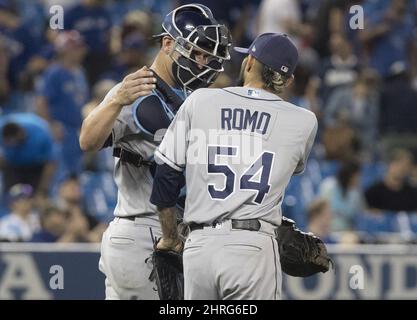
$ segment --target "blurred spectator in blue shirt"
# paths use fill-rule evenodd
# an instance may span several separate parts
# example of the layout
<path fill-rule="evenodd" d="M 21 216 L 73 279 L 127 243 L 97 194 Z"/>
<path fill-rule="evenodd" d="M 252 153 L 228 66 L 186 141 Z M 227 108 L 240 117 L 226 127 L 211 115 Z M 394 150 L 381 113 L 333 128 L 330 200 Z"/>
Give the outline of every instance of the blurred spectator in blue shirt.
<path fill-rule="evenodd" d="M 414 147 L 417 147 L 417 91 L 412 88 L 410 79 L 403 64 L 396 73 L 386 79 L 381 91 L 380 98 L 380 115 L 379 122 L 381 133 L 384 136 L 391 134 L 412 134 L 412 139 L 414 139 Z"/>
<path fill-rule="evenodd" d="M 30 26 L 25 24 L 25 21 L 20 18 L 16 8 L 11 0 L 0 0 L 0 42 L 3 42 L 7 47 L 10 54 L 10 63 L 8 76 L 11 83 L 14 88 L 17 86 L 20 72 L 23 70 L 30 57 L 37 52 L 39 48 L 38 45 L 40 42 L 36 41 L 31 31 Z"/>
<path fill-rule="evenodd" d="M 117 0 L 109 1 L 108 8 L 114 25 L 121 25 L 126 15 L 134 11 L 141 10 L 146 11 L 147 15 L 154 21 L 160 21 L 162 16 L 164 16 L 175 8 L 176 1 L 159 0 L 144 0 L 140 1 L 134 0 L 125 0 L 121 1 Z"/>
<path fill-rule="evenodd" d="M 365 45 L 368 54 L 369 62 L 369 66 L 375 69 L 383 78 L 390 74 L 390 69 L 395 63 L 402 62 L 409 68 L 411 53 L 411 47 L 413 39 L 413 31 L 416 26 L 415 13 L 411 10 L 410 1 L 404 0 L 388 1 L 390 0 L 371 1 L 367 0 L 364 5 L 365 27 L 361 31 L 360 38 Z"/>
<path fill-rule="evenodd" d="M 136 71 L 143 66 L 147 64 L 146 58 L 147 52 L 147 47 L 146 42 L 142 35 L 138 33 L 131 33 L 124 38 L 122 42 L 122 47 L 120 51 L 116 56 L 112 68 L 107 72 L 103 74 L 102 78 L 106 79 L 110 79 L 114 81 L 118 82 L 122 81 L 125 76 L 131 73 Z"/>
<path fill-rule="evenodd" d="M 373 75 L 364 72 L 354 84 L 343 86 L 334 90 L 325 107 L 325 125 L 330 126 L 341 117 L 345 119 L 353 129 L 357 132 L 362 144 L 367 148 L 365 151 L 372 155 L 372 151 L 376 150 L 376 146 L 375 142 L 377 138 L 378 128 L 379 105 L 378 94 L 376 88 L 376 79 Z"/>
<path fill-rule="evenodd" d="M 393 74 L 385 80 L 380 93 L 380 106 L 379 119 L 380 143 L 382 154 L 389 157 L 389 153 L 396 148 L 402 148 L 407 149 L 416 154 L 417 154 L 417 110 L 416 106 L 417 96 L 417 90 L 412 87 L 409 71 L 405 69 L 405 65 L 399 63 L 393 71 Z"/>
<path fill-rule="evenodd" d="M 85 217 L 78 215 L 73 212 L 65 210 L 54 205 L 48 204 L 40 211 L 40 224 L 41 228 L 34 232 L 30 242 L 49 242 L 47 243 L 55 242 L 98 242 L 98 238 L 90 236 L 92 234 L 88 229 L 88 225 Z"/>
<path fill-rule="evenodd" d="M 50 205 L 43 209 L 40 215 L 40 221 L 41 229 L 34 233 L 30 241 L 33 242 L 64 242 L 70 239 L 74 239 L 71 235 L 71 231 L 68 227 L 68 212 L 62 210 L 55 206 Z"/>
<path fill-rule="evenodd" d="M 329 45 L 331 54 L 330 57 L 326 58 L 321 65 L 318 75 L 320 82 L 320 95 L 324 106 L 326 106 L 327 101 L 334 91 L 336 89 L 345 86 L 351 86 L 356 80 L 358 76 L 359 64 L 357 57 L 353 54 L 351 45 L 343 35 L 339 33 L 333 33 L 329 41 Z"/>
<path fill-rule="evenodd" d="M 329 177 L 323 180 L 322 184 L 320 185 L 319 196 L 324 199 L 328 200 L 333 214 L 332 231 L 341 231 L 352 230 L 354 226 L 354 220 L 357 215 L 362 213 L 364 208 L 364 202 L 360 188 L 360 165 L 355 162 L 349 162 L 343 164 L 336 177 Z"/>
<path fill-rule="evenodd" d="M 143 57 L 141 59 L 151 62 L 159 48 L 158 44 L 152 36 L 156 33 L 160 33 L 161 24 L 155 23 L 155 17 L 146 11 L 135 10 L 130 12 L 124 17 L 123 22 L 120 27 L 115 27 L 114 30 L 111 45 L 112 43 L 112 52 L 116 54 L 120 53 L 126 44 L 125 39 L 126 39 L 133 35 L 135 38 L 141 37 L 142 46 L 147 48 L 147 50 L 142 50 Z M 156 21 L 160 21 L 160 19 L 156 19 Z"/>
<path fill-rule="evenodd" d="M 68 214 L 64 211 L 54 206 L 48 206 L 41 211 L 40 217 L 40 221 L 41 229 L 36 232 L 32 235 L 31 242 L 61 242 L 60 238 L 64 236 L 67 228 L 67 218 Z"/>
<path fill-rule="evenodd" d="M 40 228 L 38 216 L 33 210 L 33 202 L 32 198 L 33 194 L 33 190 L 30 185 L 18 184 L 12 187 L 9 192 L 9 200 L 11 212 L 0 219 L 0 241 L 8 241 L 12 242 L 23 241 L 27 241 L 31 239 L 34 232 L 37 232 Z"/>
<path fill-rule="evenodd" d="M 45 71 L 53 61 L 55 57 L 55 52 L 53 44 L 58 32 L 47 27 L 41 41 L 41 45 L 39 51 L 31 57 L 26 65 L 25 69 L 21 71 L 19 82 L 19 93 L 23 101 L 21 103 L 25 112 L 36 112 L 36 90 L 37 84 L 42 81 L 42 77 Z"/>
<path fill-rule="evenodd" d="M 0 40 L 0 108 L 6 102 L 7 102 L 9 95 L 11 89 L 8 77 L 8 73 L 9 63 L 10 61 L 7 49 L 5 43 Z M 3 110 L 0 109 L 0 114 Z"/>
<path fill-rule="evenodd" d="M 59 187 L 58 196 L 56 203 L 59 208 L 68 212 L 69 216 L 68 220 L 69 230 L 69 237 L 73 237 L 72 241 L 95 242 L 100 242 L 102 234 L 107 227 L 107 225 L 98 221 L 91 215 L 87 211 L 85 203 L 86 199 L 84 199 L 81 190 L 81 186 L 78 177 L 74 176 L 67 176 L 61 183 Z"/>
<path fill-rule="evenodd" d="M 104 1 L 98 0 L 82 0 L 81 3 L 76 5 L 65 13 L 65 30 L 77 30 L 84 38 L 88 51 L 84 64 L 87 73 L 87 77 L 90 85 L 93 85 L 104 71 L 108 68 L 110 59 L 110 53 L 109 49 L 111 25 L 111 18 L 104 4 Z"/>
<path fill-rule="evenodd" d="M 26 113 L 24 114 L 14 114 L 4 117 L 0 121 L 0 149 L 2 152 L 1 162 L 3 162 L 3 191 L 6 192 L 14 185 L 20 183 L 31 184 L 37 193 L 47 194 L 48 190 L 55 168 L 55 158 L 53 144 L 53 139 L 47 123 L 35 115 Z"/>
<path fill-rule="evenodd" d="M 54 61 L 55 56 L 55 52 L 54 43 L 56 38 L 60 32 L 49 27 L 49 21 L 45 21 L 43 25 L 43 31 L 42 35 L 39 40 L 40 45 L 37 53 L 31 56 L 25 68 L 22 72 L 20 76 L 20 88 L 26 93 L 35 95 L 35 85 L 39 78 L 50 64 Z M 29 112 L 33 112 L 35 110 L 28 110 Z"/>
<path fill-rule="evenodd" d="M 343 33 L 345 25 L 345 13 L 348 7 L 360 1 L 356 0 L 322 0 L 320 1 L 315 1 L 317 7 L 316 15 L 312 22 L 315 30 L 314 48 L 321 57 L 328 57 L 330 54 L 330 49 L 328 43 L 333 33 Z"/>
<path fill-rule="evenodd" d="M 33 37 L 38 42 L 42 40 L 44 30 L 45 22 L 48 19 L 47 14 L 49 15 L 49 10 L 50 6 L 45 10 L 44 4 L 44 0 L 33 0 L 29 1 L 21 0 L 14 0 L 18 3 L 17 7 L 20 14 L 21 19 L 26 23 L 24 24 L 31 27 L 29 29 Z"/>
<path fill-rule="evenodd" d="M 67 174 L 79 173 L 81 170 L 82 152 L 80 148 L 78 140 L 79 131 L 82 121 L 81 109 L 88 100 L 89 90 L 81 64 L 85 54 L 85 47 L 81 37 L 78 32 L 74 31 L 66 32 L 60 33 L 55 40 L 55 47 L 58 58 L 57 62 L 49 66 L 43 75 L 43 79 L 38 88 L 37 111 L 40 115 L 50 123 L 56 140 L 60 141 L 62 146 L 61 159 L 61 163 L 63 166 L 63 171 Z"/>

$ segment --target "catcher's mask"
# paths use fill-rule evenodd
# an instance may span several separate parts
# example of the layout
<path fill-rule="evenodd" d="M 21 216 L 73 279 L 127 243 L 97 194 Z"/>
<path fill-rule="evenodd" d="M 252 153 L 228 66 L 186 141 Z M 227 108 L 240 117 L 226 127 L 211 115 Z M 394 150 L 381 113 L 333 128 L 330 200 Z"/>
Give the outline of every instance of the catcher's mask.
<path fill-rule="evenodd" d="M 227 28 L 216 21 L 208 8 L 199 4 L 191 4 L 178 7 L 166 16 L 162 25 L 164 32 L 155 37 L 168 36 L 172 37 L 175 41 L 173 50 L 170 56 L 173 60 L 172 69 L 173 74 L 177 82 L 183 89 L 186 94 L 199 88 L 211 85 L 215 80 L 220 72 L 224 70 L 223 65 L 226 60 L 230 60 L 229 48 L 231 45 L 231 37 Z M 204 63 L 198 62 L 196 58 L 196 54 L 202 54 L 205 59 Z"/>

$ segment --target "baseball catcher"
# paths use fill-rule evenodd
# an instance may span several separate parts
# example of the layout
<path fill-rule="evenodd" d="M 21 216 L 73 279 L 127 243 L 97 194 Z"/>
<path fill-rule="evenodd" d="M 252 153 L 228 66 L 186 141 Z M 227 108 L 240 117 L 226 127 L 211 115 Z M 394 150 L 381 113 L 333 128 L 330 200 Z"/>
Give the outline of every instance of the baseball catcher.
<path fill-rule="evenodd" d="M 146 300 L 159 298 L 154 283 L 148 279 L 153 267 L 149 262 L 155 246 L 149 239 L 149 226 L 157 237 L 163 236 L 157 213 L 157 208 L 149 202 L 155 170 L 154 152 L 165 130 L 170 125 L 186 96 L 196 89 L 206 87 L 212 84 L 223 69 L 224 62 L 230 59 L 229 48 L 231 44 L 230 34 L 226 27 L 218 23 L 208 7 L 198 4 L 190 4 L 176 8 L 165 17 L 162 26 L 163 32 L 155 36 L 155 40 L 159 42 L 160 48 L 151 66 L 142 68 L 127 76 L 109 92 L 103 101 L 84 120 L 80 136 L 80 147 L 86 151 L 97 151 L 102 148 L 111 147 L 115 158 L 114 173 L 115 181 L 118 188 L 118 202 L 114 212 L 115 217 L 103 235 L 99 267 L 106 277 L 106 299 Z M 156 274 L 161 274 L 160 264 L 156 258 Z M 164 254 L 156 254 L 152 257 L 158 257 Z"/>

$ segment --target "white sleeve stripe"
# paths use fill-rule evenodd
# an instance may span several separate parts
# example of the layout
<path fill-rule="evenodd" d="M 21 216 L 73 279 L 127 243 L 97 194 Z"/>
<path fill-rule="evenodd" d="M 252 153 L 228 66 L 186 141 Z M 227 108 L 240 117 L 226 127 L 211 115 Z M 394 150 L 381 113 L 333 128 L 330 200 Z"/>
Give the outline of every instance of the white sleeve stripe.
<path fill-rule="evenodd" d="M 173 161 L 171 160 L 158 150 L 155 150 L 155 157 L 157 157 L 161 160 L 166 164 L 168 165 L 175 170 L 182 172 L 184 169 L 184 168 L 180 166 Z"/>

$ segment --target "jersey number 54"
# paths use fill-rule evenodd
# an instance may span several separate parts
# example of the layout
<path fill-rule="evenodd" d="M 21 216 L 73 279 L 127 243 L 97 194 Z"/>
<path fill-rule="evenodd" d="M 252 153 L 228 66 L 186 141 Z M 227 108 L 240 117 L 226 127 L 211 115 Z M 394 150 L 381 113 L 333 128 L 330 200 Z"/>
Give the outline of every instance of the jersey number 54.
<path fill-rule="evenodd" d="M 207 150 L 208 158 L 208 164 L 207 168 L 208 174 L 221 174 L 225 176 L 224 188 L 217 188 L 215 184 L 208 184 L 208 191 L 212 199 L 220 200 L 224 200 L 230 196 L 235 190 L 235 184 L 236 174 L 232 167 L 226 164 L 218 164 L 217 160 L 219 156 L 228 157 L 236 157 L 238 153 L 238 147 L 232 146 L 211 146 L 209 145 Z M 239 190 L 253 190 L 257 192 L 253 202 L 260 205 L 263 201 L 265 196 L 270 191 L 270 176 L 274 158 L 274 153 L 265 151 L 246 169 L 239 179 Z M 255 176 L 258 176 L 258 180 L 254 180 Z"/>

